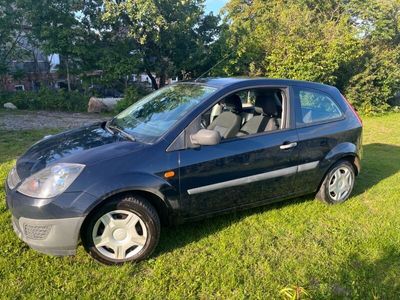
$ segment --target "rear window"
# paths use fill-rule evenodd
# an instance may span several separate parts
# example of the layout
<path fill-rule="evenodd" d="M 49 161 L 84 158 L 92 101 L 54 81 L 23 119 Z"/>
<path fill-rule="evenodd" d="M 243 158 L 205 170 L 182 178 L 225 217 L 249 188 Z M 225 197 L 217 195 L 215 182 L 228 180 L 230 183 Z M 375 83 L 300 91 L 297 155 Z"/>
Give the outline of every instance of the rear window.
<path fill-rule="evenodd" d="M 342 113 L 335 101 L 328 95 L 322 92 L 310 89 L 295 87 L 294 89 L 295 93 L 296 109 L 296 122 L 298 126 L 302 126 L 315 123 L 336 119 L 341 117 Z"/>

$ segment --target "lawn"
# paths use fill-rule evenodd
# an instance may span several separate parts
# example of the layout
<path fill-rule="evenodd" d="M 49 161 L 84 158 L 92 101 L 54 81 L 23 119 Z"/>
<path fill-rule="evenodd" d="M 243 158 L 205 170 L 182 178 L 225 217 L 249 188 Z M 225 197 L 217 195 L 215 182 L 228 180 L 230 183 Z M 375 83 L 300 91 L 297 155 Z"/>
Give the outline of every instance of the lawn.
<path fill-rule="evenodd" d="M 5 209 L 4 181 L 16 158 L 31 144 L 50 131 L 8 132 L 0 131 L 0 263 L 0 297 L 5 298 L 107 298 L 153 298 L 157 299 L 174 298 L 231 299 L 258 298 L 267 299 L 284 297 L 281 291 L 285 288 L 302 287 L 308 294 L 307 298 L 322 299 L 344 298 L 359 299 L 400 299 L 400 114 L 391 114 L 380 117 L 365 117 L 363 170 L 358 178 L 352 199 L 341 205 L 329 206 L 314 200 L 312 196 L 291 200 L 284 203 L 171 228 L 163 228 L 159 246 L 151 258 L 145 262 L 117 267 L 107 267 L 94 262 L 79 245 L 77 256 L 60 258 L 42 255 L 30 249 L 14 235 L 10 221 L 10 213 Z"/>

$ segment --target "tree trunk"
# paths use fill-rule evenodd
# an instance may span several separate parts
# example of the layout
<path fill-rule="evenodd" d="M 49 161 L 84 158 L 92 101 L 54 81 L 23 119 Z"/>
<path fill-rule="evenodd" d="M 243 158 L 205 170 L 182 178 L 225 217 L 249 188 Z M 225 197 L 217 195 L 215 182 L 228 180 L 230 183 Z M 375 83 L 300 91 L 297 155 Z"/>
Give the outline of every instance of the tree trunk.
<path fill-rule="evenodd" d="M 166 75 L 165 73 L 161 73 L 160 75 L 160 79 L 159 86 L 161 88 L 165 86 L 166 79 Z"/>
<path fill-rule="evenodd" d="M 51 63 L 53 58 L 53 54 L 49 57 L 47 57 L 48 66 L 46 70 L 46 86 L 49 87 L 53 88 L 54 86 L 53 79 L 52 81 L 51 74 Z"/>
<path fill-rule="evenodd" d="M 37 82 L 40 82 L 40 74 L 39 66 L 36 54 L 34 50 L 31 51 L 31 52 L 33 60 L 34 66 L 33 70 L 33 74 L 32 89 L 35 91 L 37 91 Z"/>
<path fill-rule="evenodd" d="M 7 84 L 6 86 L 7 78 L 7 74 L 3 74 L 5 75 L 0 75 L 0 83 L 1 83 L 0 87 L 0 91 L 6 91 L 7 89 Z"/>
<path fill-rule="evenodd" d="M 158 90 L 159 87 L 158 86 L 156 79 L 149 70 L 146 70 L 146 73 L 149 77 L 151 81 L 153 89 L 156 90 Z"/>
<path fill-rule="evenodd" d="M 67 56 L 66 58 L 66 66 L 67 76 L 67 80 L 68 92 L 71 92 L 70 75 L 69 68 L 69 60 Z"/>

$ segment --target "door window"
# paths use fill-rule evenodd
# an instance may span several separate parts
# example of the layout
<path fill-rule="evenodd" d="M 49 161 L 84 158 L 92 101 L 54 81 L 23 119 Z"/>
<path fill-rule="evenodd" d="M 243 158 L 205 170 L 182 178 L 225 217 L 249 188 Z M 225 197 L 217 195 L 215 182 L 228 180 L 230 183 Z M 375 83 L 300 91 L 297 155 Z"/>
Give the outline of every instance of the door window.
<path fill-rule="evenodd" d="M 335 101 L 326 94 L 318 91 L 295 87 L 296 111 L 296 122 L 298 126 L 302 126 L 314 123 L 340 118 L 342 115 L 342 113 Z"/>
<path fill-rule="evenodd" d="M 210 109 L 201 116 L 201 128 L 218 131 L 223 140 L 251 135 L 263 132 L 279 130 L 282 128 L 282 121 L 284 114 L 284 93 L 281 89 L 265 88 L 257 88 L 255 89 L 248 89 L 229 94 L 218 102 Z"/>

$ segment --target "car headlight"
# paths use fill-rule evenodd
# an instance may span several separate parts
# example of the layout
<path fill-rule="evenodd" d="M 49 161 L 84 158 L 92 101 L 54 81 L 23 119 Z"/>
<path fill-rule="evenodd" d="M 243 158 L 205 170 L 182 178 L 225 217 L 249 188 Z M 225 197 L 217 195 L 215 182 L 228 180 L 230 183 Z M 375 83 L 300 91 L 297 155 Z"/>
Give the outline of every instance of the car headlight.
<path fill-rule="evenodd" d="M 64 163 L 60 163 L 48 167 L 32 175 L 23 181 L 21 185 L 18 187 L 17 191 L 23 194 L 31 197 L 40 198 L 51 198 L 56 196 L 64 192 L 73 182 L 77 178 L 84 168 L 85 166 L 81 164 Z"/>
<path fill-rule="evenodd" d="M 17 173 L 16 168 L 17 167 L 13 167 L 13 168 L 9 173 L 7 179 L 7 183 L 8 187 L 12 190 L 19 184 L 20 180 L 20 179 Z"/>

